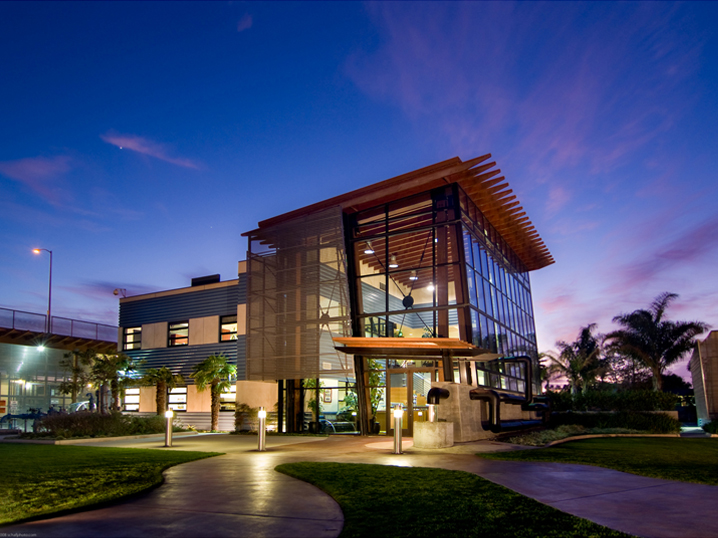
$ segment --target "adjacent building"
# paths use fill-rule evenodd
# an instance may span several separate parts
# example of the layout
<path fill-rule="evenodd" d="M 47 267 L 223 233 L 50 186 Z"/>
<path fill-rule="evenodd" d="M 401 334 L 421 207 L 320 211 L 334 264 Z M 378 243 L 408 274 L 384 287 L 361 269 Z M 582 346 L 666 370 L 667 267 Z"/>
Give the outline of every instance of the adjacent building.
<path fill-rule="evenodd" d="M 553 259 L 489 154 L 465 162 L 457 157 L 262 221 L 256 229 L 243 234 L 248 240 L 246 261 L 239 264 L 238 279 L 221 282 L 218 276 L 195 279 L 190 287 L 125 298 L 120 301 L 120 344 L 125 353 L 144 361 L 144 368 L 166 366 L 190 381 L 188 386 L 170 397 L 175 409 L 188 413 L 209 411 L 208 396 L 195 392 L 188 375 L 193 366 L 211 354 L 222 353 L 237 366 L 238 378 L 234 393 L 226 394 L 223 408 L 230 410 L 238 403 L 275 408 L 280 428 L 285 431 L 304 430 L 319 402 L 320 426 L 327 430 L 369 429 L 390 433 L 394 424 L 387 410 L 401 405 L 406 414 L 405 427 L 411 435 L 414 423 L 427 420 L 427 396 L 432 386 L 454 384 L 489 390 L 505 399 L 518 401 L 538 387 L 537 349 L 529 273 L 553 263 Z M 153 389 L 147 387 L 130 396 L 128 410 L 151 411 L 154 405 Z M 513 418 L 529 417 L 530 411 L 518 411 Z"/>
<path fill-rule="evenodd" d="M 711 331 L 705 340 L 697 345 L 691 357 L 689 365 L 691 373 L 698 419 L 704 424 L 714 420 L 718 420 L 718 331 Z"/>

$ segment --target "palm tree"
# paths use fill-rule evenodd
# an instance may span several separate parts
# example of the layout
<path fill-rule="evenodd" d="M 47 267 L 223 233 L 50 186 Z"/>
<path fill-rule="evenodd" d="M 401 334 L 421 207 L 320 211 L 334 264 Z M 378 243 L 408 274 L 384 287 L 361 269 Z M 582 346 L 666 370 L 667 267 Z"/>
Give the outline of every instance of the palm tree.
<path fill-rule="evenodd" d="M 121 411 L 121 394 L 124 390 L 131 380 L 130 374 L 136 370 L 136 364 L 134 359 L 122 353 L 109 354 L 95 355 L 91 370 L 91 376 L 96 382 L 100 389 L 100 397 L 104 400 L 105 387 L 109 385 L 111 397 L 111 402 L 109 406 L 104 405 L 104 402 L 98 402 L 101 411 L 108 406 L 112 410 Z"/>
<path fill-rule="evenodd" d="M 577 341 L 569 343 L 562 341 L 555 342 L 559 350 L 558 356 L 550 352 L 543 355 L 549 359 L 548 374 L 553 377 L 563 377 L 567 379 L 571 388 L 571 393 L 576 394 L 580 388 L 585 391 L 594 380 L 604 366 L 601 356 L 601 336 L 592 334 L 597 325 L 593 323 L 581 328 Z"/>
<path fill-rule="evenodd" d="M 624 328 L 612 332 L 606 336 L 612 349 L 643 364 L 650 369 L 653 375 L 653 390 L 658 391 L 662 390 L 662 375 L 668 366 L 678 361 L 696 346 L 695 337 L 708 329 L 708 324 L 696 321 L 681 321 L 675 322 L 663 319 L 666 310 L 672 301 L 678 298 L 677 294 L 665 292 L 657 297 L 647 310 L 640 309 L 628 314 L 622 314 L 612 319 Z"/>
<path fill-rule="evenodd" d="M 168 389 L 174 388 L 179 384 L 185 384 L 183 376 L 179 374 L 174 375 L 169 368 L 163 366 L 158 369 L 153 368 L 148 370 L 142 378 L 143 384 L 151 385 L 156 387 L 156 411 L 158 415 L 163 415 L 167 409 L 167 399 Z"/>
<path fill-rule="evenodd" d="M 200 363 L 194 366 L 191 376 L 194 380 L 198 391 L 202 392 L 208 387 L 210 387 L 211 399 L 211 430 L 215 432 L 218 428 L 218 420 L 220 408 L 220 396 L 222 392 L 230 388 L 232 384 L 232 379 L 236 374 L 236 366 L 228 363 L 226 357 L 222 354 L 217 355 L 212 355 Z"/>

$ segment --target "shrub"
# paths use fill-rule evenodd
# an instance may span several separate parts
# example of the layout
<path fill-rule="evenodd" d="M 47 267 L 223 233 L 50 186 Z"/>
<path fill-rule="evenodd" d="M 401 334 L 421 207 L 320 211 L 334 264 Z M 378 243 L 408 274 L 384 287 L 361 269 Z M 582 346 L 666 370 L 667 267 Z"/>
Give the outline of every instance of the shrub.
<path fill-rule="evenodd" d="M 235 431 L 256 431 L 258 428 L 258 414 L 259 408 L 254 408 L 245 403 L 237 403 L 235 411 Z"/>
<path fill-rule="evenodd" d="M 588 428 L 578 425 L 563 425 L 553 429 L 538 431 L 516 436 L 508 439 L 508 443 L 530 446 L 543 446 L 551 442 L 576 436 L 592 434 L 639 434 L 643 432 L 626 428 Z"/>
<path fill-rule="evenodd" d="M 706 424 L 702 427 L 704 431 L 711 434 L 718 434 L 718 421 L 713 421 Z"/>
<path fill-rule="evenodd" d="M 567 424 L 583 426 L 587 428 L 622 428 L 643 431 L 656 434 L 680 433 L 681 423 L 666 413 L 656 412 L 644 412 L 622 411 L 613 413 L 609 412 L 585 413 L 561 413 L 552 415 L 550 424 L 552 428 Z"/>
<path fill-rule="evenodd" d="M 36 421 L 35 426 L 36 432 L 42 436 L 60 438 L 139 435 L 163 433 L 165 429 L 165 418 L 161 416 L 141 417 L 127 415 L 117 412 L 102 414 L 87 412 L 77 412 L 79 413 L 49 415 Z"/>
<path fill-rule="evenodd" d="M 674 410 L 680 399 L 676 394 L 646 390 L 625 390 L 619 391 L 589 390 L 573 395 L 567 392 L 547 392 L 553 410 L 558 412 L 565 411 L 606 411 L 629 412 L 664 411 Z"/>

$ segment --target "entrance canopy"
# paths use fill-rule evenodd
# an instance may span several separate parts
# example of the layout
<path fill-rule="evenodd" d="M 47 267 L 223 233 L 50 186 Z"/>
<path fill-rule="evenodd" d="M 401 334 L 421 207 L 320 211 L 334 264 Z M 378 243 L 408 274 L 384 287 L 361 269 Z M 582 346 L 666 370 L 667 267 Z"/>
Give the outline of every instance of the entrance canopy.
<path fill-rule="evenodd" d="M 398 357 L 408 357 L 412 356 L 431 357 L 438 359 L 447 358 L 477 361 L 491 361 L 503 355 L 492 353 L 488 350 L 480 348 L 456 338 L 433 338 L 375 337 L 334 337 L 334 341 L 336 350 L 349 354 L 371 357 L 375 356 Z"/>

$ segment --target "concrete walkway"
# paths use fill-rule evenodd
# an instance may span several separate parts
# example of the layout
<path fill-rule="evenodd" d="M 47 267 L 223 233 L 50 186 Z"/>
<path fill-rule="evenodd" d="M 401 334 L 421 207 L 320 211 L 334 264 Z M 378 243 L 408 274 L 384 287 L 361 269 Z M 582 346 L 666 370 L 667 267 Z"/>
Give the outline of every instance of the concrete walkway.
<path fill-rule="evenodd" d="M 343 523 L 342 511 L 331 498 L 313 486 L 273 471 L 279 463 L 302 461 L 327 461 L 444 468 L 469 471 L 561 510 L 634 535 L 659 538 L 718 538 L 718 518 L 713 517 L 713 511 L 718 504 L 718 487 L 651 479 L 591 466 L 483 460 L 474 456 L 476 452 L 512 449 L 510 445 L 488 441 L 459 445 L 450 449 L 428 451 L 407 447 L 403 455 L 391 455 L 392 441 L 377 437 L 283 438 L 268 437 L 268 452 L 256 453 L 256 436 L 203 435 L 190 438 L 177 439 L 172 450 L 196 450 L 226 452 L 224 456 L 179 465 L 165 472 L 165 484 L 150 492 L 112 506 L 56 518 L 0 528 L 0 534 L 27 533 L 42 537 L 201 537 L 334 538 L 340 533 Z M 95 443 L 91 445 L 142 448 L 162 447 L 161 439 Z"/>

